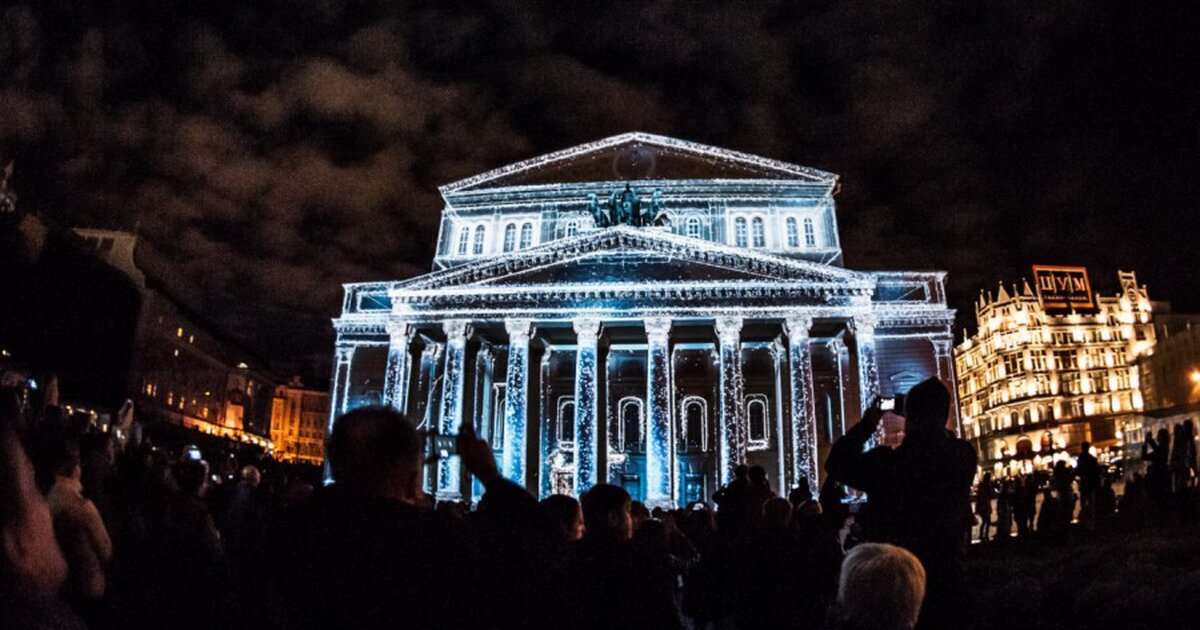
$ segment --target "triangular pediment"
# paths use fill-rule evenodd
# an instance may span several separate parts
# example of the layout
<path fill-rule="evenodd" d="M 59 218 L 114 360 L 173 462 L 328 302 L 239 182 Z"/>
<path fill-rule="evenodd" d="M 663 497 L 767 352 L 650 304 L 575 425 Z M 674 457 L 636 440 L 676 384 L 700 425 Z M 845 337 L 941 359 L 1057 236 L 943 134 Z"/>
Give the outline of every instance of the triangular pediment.
<path fill-rule="evenodd" d="M 471 190 L 572 182 L 696 179 L 766 179 L 793 180 L 832 185 L 837 176 L 823 171 L 758 156 L 658 135 L 639 132 L 631 132 L 551 153 L 496 169 L 441 187 L 442 194 L 448 194 Z"/>
<path fill-rule="evenodd" d="M 870 276 L 838 267 L 745 250 L 686 237 L 655 229 L 617 226 L 558 240 L 528 250 L 425 275 L 400 284 L 397 290 L 424 291 L 444 289 L 585 285 L 715 284 L 737 282 L 763 283 L 780 282 L 859 288 L 874 286 Z"/>

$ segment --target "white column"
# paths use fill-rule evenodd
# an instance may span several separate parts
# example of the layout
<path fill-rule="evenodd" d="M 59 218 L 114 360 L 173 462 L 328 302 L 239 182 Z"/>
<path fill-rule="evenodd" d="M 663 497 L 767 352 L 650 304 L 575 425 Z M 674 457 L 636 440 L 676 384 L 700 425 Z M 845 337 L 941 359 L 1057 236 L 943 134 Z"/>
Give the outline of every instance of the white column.
<path fill-rule="evenodd" d="M 335 350 L 336 356 L 330 415 L 327 431 L 327 435 L 332 432 L 335 419 L 347 411 L 351 366 L 356 347 L 352 345 L 338 345 Z"/>
<path fill-rule="evenodd" d="M 837 434 L 833 436 L 835 439 L 846 433 L 845 419 L 845 396 L 848 389 L 847 385 L 844 365 L 846 346 L 841 337 L 834 337 L 826 346 L 828 351 L 833 358 L 836 375 L 836 382 L 838 389 L 838 396 L 834 401 L 837 405 L 836 412 L 839 423 Z"/>
<path fill-rule="evenodd" d="M 442 385 L 442 401 L 438 429 L 440 435 L 447 436 L 456 434 L 462 423 L 462 406 L 465 383 L 465 350 L 468 327 L 466 321 L 455 320 L 442 323 L 447 337 Z M 436 495 L 439 500 L 457 500 L 461 498 L 459 456 L 448 456 L 439 457 L 436 491 Z"/>
<path fill-rule="evenodd" d="M 403 322 L 398 322 L 387 325 L 390 339 L 388 357 L 381 403 L 386 406 L 390 406 L 397 411 L 403 413 L 407 412 L 409 384 L 411 380 L 411 355 L 410 348 L 415 332 L 415 328 Z"/>
<path fill-rule="evenodd" d="M 934 338 L 930 339 L 933 349 L 938 379 L 948 388 L 951 397 L 950 422 L 956 434 L 961 437 L 962 433 L 961 420 L 956 380 L 954 374 L 954 364 L 952 354 L 952 338 Z"/>
<path fill-rule="evenodd" d="M 647 366 L 646 463 L 646 504 L 651 507 L 670 507 L 673 503 L 673 465 L 674 443 L 672 427 L 672 394 L 673 387 L 670 360 L 669 337 L 672 324 L 670 318 L 651 318 L 644 321 L 648 342 Z"/>
<path fill-rule="evenodd" d="M 509 339 L 505 388 L 504 439 L 502 455 L 502 474 L 508 479 L 521 486 L 525 486 L 525 464 L 527 429 L 528 371 L 529 346 L 531 325 L 528 320 L 507 320 L 505 324 Z"/>
<path fill-rule="evenodd" d="M 742 414 L 743 382 L 741 359 L 740 333 L 743 319 L 736 317 L 721 317 L 716 320 L 719 348 L 719 364 L 720 368 L 719 393 L 720 416 L 718 425 L 719 457 L 719 483 L 723 485 L 732 482 L 734 469 L 745 461 L 747 430 Z"/>
<path fill-rule="evenodd" d="M 781 339 L 777 338 L 771 344 L 769 348 L 773 365 L 773 381 L 775 393 L 774 416 L 774 433 L 777 445 L 777 482 L 781 493 L 795 484 L 790 462 L 793 451 L 788 443 L 785 448 L 784 436 L 791 433 L 785 429 L 788 415 L 784 413 L 783 394 L 787 357 L 786 345 Z"/>
<path fill-rule="evenodd" d="M 880 384 L 875 342 L 875 328 L 877 321 L 873 315 L 854 316 L 852 321 L 857 357 L 860 399 L 860 415 L 866 411 L 871 403 L 880 395 Z M 882 442 L 884 429 L 881 423 L 876 435 L 876 443 Z"/>
<path fill-rule="evenodd" d="M 574 489 L 577 496 L 594 486 L 597 480 L 598 448 L 598 435 L 597 346 L 600 327 L 599 319 L 582 318 L 572 321 L 577 337 L 575 395 L 575 462 Z"/>
<path fill-rule="evenodd" d="M 819 488 L 817 453 L 816 418 L 811 352 L 809 332 L 813 321 L 811 316 L 796 316 L 785 319 L 785 330 L 788 336 L 789 386 L 791 405 L 791 435 L 793 484 L 802 478 L 807 478 L 811 489 Z"/>
<path fill-rule="evenodd" d="M 350 369 L 355 349 L 354 345 L 338 344 L 335 348 L 335 362 L 330 401 L 330 411 L 326 431 L 327 436 L 331 435 L 336 421 L 345 411 L 350 385 Z M 332 480 L 331 472 L 327 458 L 324 464 L 324 482 L 328 485 Z"/>

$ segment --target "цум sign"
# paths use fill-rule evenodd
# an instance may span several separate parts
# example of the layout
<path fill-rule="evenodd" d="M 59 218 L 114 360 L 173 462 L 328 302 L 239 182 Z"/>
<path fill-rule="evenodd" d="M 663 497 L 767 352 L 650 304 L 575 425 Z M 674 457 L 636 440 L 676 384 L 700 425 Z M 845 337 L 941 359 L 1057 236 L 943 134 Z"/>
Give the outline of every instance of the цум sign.
<path fill-rule="evenodd" d="M 1038 295 L 1042 301 L 1043 306 L 1047 311 L 1064 310 L 1085 311 L 1095 309 L 1095 304 L 1086 268 L 1081 267 L 1049 266 L 1033 265 L 1033 271 Z"/>

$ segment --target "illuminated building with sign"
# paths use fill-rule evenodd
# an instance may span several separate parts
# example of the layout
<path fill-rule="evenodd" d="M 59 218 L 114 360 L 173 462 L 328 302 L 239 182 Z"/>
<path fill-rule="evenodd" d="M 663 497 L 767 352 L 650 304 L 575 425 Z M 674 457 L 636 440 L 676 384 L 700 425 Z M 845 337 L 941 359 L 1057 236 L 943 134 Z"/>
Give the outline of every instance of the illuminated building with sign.
<path fill-rule="evenodd" d="M 764 465 L 777 489 L 806 476 L 819 488 L 819 461 L 872 397 L 902 392 L 926 377 L 939 376 L 952 387 L 952 310 L 945 305 L 944 272 L 865 272 L 843 268 L 835 210 L 836 175 L 769 159 L 644 133 L 628 133 L 506 166 L 440 188 L 445 204 L 432 272 L 406 281 L 346 284 L 342 315 L 334 321 L 337 336 L 331 417 L 361 405 L 390 404 L 428 431 L 450 435 L 467 421 L 494 447 L 504 475 L 541 496 L 556 492 L 576 494 L 599 482 L 617 483 L 651 505 L 681 504 L 710 497 L 740 463 Z M 453 453 L 444 453 L 427 473 L 427 486 L 445 500 L 478 496 Z"/>
<path fill-rule="evenodd" d="M 324 460 L 324 442 L 326 434 L 326 424 L 329 414 L 329 393 L 325 391 L 306 389 L 298 378 L 293 378 L 289 383 L 276 387 L 272 409 L 270 435 L 275 448 L 274 457 L 280 461 L 320 465 Z"/>
<path fill-rule="evenodd" d="M 981 466 L 992 467 L 997 474 L 1028 472 L 1077 455 L 1079 442 L 1089 441 L 1105 459 L 1118 453 L 1122 440 L 1116 416 L 1142 410 L 1144 406 L 1135 360 L 1155 344 L 1152 306 L 1145 287 L 1139 285 L 1134 272 L 1118 272 L 1120 292 L 1115 295 L 1092 295 L 1084 268 L 1034 267 L 1037 291 L 1028 283 L 983 294 L 975 305 L 977 331 L 956 347 L 954 356 L 964 433 L 979 449 Z"/>

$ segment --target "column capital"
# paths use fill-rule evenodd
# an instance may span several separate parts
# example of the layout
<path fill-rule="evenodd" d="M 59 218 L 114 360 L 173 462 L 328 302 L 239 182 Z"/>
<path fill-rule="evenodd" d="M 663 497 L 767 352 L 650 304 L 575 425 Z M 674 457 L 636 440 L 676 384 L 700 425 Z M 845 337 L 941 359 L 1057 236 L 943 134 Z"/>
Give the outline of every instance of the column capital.
<path fill-rule="evenodd" d="M 850 322 L 850 328 L 855 335 L 859 337 L 872 337 L 874 333 L 879 320 L 878 316 L 873 313 L 862 314 L 854 315 Z"/>
<path fill-rule="evenodd" d="M 804 313 L 787 316 L 784 321 L 784 329 L 789 338 L 808 337 L 814 320 L 812 315 Z"/>
<path fill-rule="evenodd" d="M 448 320 L 443 322 L 443 329 L 447 337 L 448 343 L 464 343 L 468 333 L 469 325 L 467 321 L 463 320 Z"/>
<path fill-rule="evenodd" d="M 340 362 L 349 362 L 356 347 L 356 345 L 340 343 L 335 346 L 336 359 Z"/>
<path fill-rule="evenodd" d="M 715 323 L 715 327 L 719 338 L 723 343 L 728 342 L 732 343 L 737 342 L 740 338 L 740 334 L 743 324 L 743 319 L 740 317 L 717 317 Z"/>
<path fill-rule="evenodd" d="M 573 319 L 572 323 L 574 330 L 580 343 L 589 342 L 594 344 L 599 334 L 601 324 L 599 318 L 587 317 Z"/>
<path fill-rule="evenodd" d="M 936 357 L 949 357 L 952 353 L 952 339 L 946 338 L 931 338 L 930 341 L 933 347 L 934 352 Z"/>
<path fill-rule="evenodd" d="M 389 321 L 386 325 L 386 330 L 391 338 L 393 343 L 402 340 L 410 343 L 415 336 L 416 328 L 407 322 L 403 321 Z"/>
<path fill-rule="evenodd" d="M 665 317 L 652 317 L 644 320 L 643 324 L 648 338 L 661 341 L 665 341 L 669 335 L 672 325 L 672 319 Z"/>
<path fill-rule="evenodd" d="M 505 320 L 505 328 L 511 342 L 528 341 L 531 335 L 532 324 L 530 320 L 516 319 Z"/>

